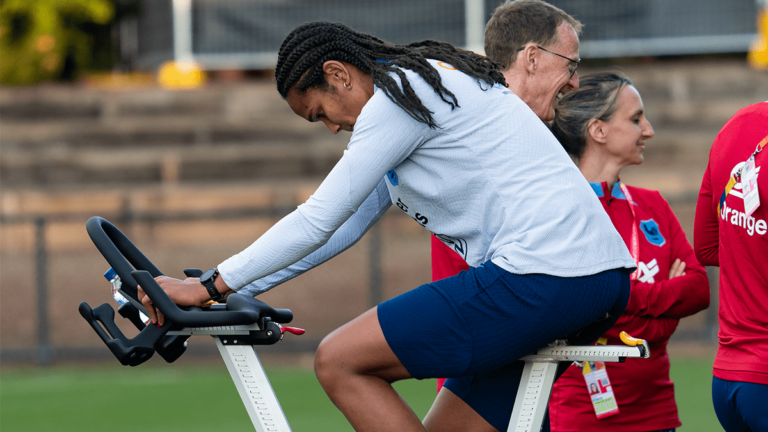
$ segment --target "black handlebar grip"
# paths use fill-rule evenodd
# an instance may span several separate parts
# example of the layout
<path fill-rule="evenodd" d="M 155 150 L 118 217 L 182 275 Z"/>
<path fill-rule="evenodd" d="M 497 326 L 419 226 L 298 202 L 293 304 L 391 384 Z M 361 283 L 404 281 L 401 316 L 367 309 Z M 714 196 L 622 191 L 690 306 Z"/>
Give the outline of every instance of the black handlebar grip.
<path fill-rule="evenodd" d="M 154 347 L 157 352 L 166 362 L 171 363 L 178 359 L 186 351 L 186 342 L 189 336 L 168 336 L 166 335 L 154 343 Z M 138 330 L 143 331 L 146 326 L 140 316 L 139 311 L 132 303 L 125 303 L 118 308 L 118 312 L 121 316 L 130 320 Z"/>
<path fill-rule="evenodd" d="M 259 319 L 267 317 L 278 323 L 283 324 L 291 322 L 293 318 L 293 314 L 291 310 L 287 309 L 275 309 L 263 302 L 252 297 L 239 294 L 231 294 L 227 299 L 227 311 L 253 310 L 258 312 Z"/>
<path fill-rule="evenodd" d="M 131 275 L 132 270 L 146 270 L 154 277 L 163 275 L 151 261 L 118 229 L 108 221 L 95 215 L 89 219 L 86 225 L 87 232 L 95 245 L 107 261 L 120 277 L 122 282 L 121 290 L 138 302 L 137 283 Z"/>
<path fill-rule="evenodd" d="M 188 268 L 183 270 L 184 274 L 189 278 L 199 278 L 202 276 L 203 272 L 201 269 L 195 268 Z"/>
<path fill-rule="evenodd" d="M 172 301 L 147 271 L 138 270 L 132 272 L 132 276 L 136 279 L 153 303 L 168 320 L 179 326 L 190 327 L 224 326 L 231 325 L 249 325 L 257 322 L 260 318 L 258 310 L 216 311 L 188 310 L 182 310 Z"/>
<path fill-rule="evenodd" d="M 290 323 L 293 319 L 293 314 L 291 310 L 287 309 L 273 309 L 275 312 L 274 316 L 272 317 L 275 322 L 282 324 Z"/>
<path fill-rule="evenodd" d="M 145 325 L 140 316 L 140 312 L 136 306 L 131 303 L 125 303 L 118 307 L 118 312 L 122 317 L 127 319 L 140 331 L 144 329 Z"/>
<path fill-rule="evenodd" d="M 109 305 L 105 303 L 92 310 L 86 302 L 80 302 L 79 311 L 81 315 L 87 321 L 110 350 L 123 365 L 136 366 L 149 360 L 155 352 L 154 345 L 166 335 L 172 325 L 169 321 L 161 327 L 151 325 L 146 327 L 133 339 L 126 338 L 114 323 L 114 311 Z"/>

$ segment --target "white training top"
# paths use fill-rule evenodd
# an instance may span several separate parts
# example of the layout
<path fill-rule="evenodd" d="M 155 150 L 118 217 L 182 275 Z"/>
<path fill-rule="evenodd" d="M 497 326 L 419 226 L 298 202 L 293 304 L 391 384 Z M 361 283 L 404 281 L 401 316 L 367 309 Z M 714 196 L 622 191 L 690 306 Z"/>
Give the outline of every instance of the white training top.
<path fill-rule="evenodd" d="M 635 262 L 585 178 L 541 120 L 513 93 L 499 84 L 491 88 L 442 62 L 430 61 L 440 73 L 444 86 L 456 95 L 459 106 L 452 110 L 419 75 L 409 70 L 403 70 L 422 103 L 431 110 L 438 127 L 434 130 L 410 117 L 378 88 L 362 110 L 344 155 L 308 201 L 284 218 L 246 249 L 221 263 L 218 268 L 228 286 L 254 296 L 327 260 L 351 246 L 375 223 L 392 203 L 453 248 L 471 266 L 477 266 L 488 260 L 514 274 L 540 273 L 564 277 L 585 276 L 616 268 L 635 268 Z"/>

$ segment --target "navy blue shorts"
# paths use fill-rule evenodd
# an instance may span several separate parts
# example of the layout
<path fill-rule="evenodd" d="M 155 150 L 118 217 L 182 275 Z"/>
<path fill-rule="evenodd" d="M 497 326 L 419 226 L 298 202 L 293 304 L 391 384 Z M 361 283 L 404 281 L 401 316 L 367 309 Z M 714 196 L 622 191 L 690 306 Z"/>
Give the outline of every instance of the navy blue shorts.
<path fill-rule="evenodd" d="M 445 387 L 465 401 L 488 422 L 499 430 L 507 429 L 523 365 L 518 359 L 555 340 L 567 338 L 571 344 L 587 344 L 594 341 L 612 326 L 626 307 L 630 289 L 629 274 L 624 269 L 612 270 L 585 277 L 565 278 L 541 274 L 517 275 L 507 272 L 489 261 L 480 266 L 463 272 L 455 276 L 421 286 L 380 304 L 378 308 L 378 319 L 388 344 L 411 375 L 417 379 L 447 377 Z"/>
<path fill-rule="evenodd" d="M 745 382 L 724 380 L 713 376 L 712 389 L 712 394 L 715 412 L 721 424 L 726 432 L 747 432 L 768 431 L 768 410 L 765 405 L 768 398 L 768 385 Z"/>

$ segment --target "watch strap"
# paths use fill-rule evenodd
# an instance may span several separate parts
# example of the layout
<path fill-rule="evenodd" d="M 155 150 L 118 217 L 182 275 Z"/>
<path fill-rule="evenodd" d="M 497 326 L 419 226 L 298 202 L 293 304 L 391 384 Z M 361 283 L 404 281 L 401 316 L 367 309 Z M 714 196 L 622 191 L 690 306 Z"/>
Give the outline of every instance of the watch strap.
<path fill-rule="evenodd" d="M 200 283 L 205 287 L 208 293 L 213 301 L 217 301 L 223 298 L 225 296 L 217 290 L 215 284 L 216 277 L 219 275 L 218 268 L 211 268 L 202 275 L 200 279 Z"/>

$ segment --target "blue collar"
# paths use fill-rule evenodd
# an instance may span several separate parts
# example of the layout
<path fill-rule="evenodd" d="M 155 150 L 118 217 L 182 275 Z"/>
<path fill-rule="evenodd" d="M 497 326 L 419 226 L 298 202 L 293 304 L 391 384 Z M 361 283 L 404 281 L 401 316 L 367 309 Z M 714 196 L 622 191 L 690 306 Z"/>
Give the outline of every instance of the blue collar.
<path fill-rule="evenodd" d="M 589 183 L 593 190 L 599 198 L 604 197 L 607 187 L 607 182 L 595 183 Z M 619 179 L 613 186 L 611 193 L 611 197 L 618 199 L 626 200 L 626 197 L 621 189 L 621 182 Z"/>

